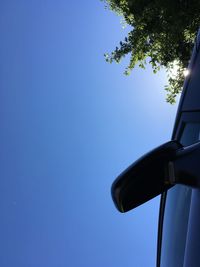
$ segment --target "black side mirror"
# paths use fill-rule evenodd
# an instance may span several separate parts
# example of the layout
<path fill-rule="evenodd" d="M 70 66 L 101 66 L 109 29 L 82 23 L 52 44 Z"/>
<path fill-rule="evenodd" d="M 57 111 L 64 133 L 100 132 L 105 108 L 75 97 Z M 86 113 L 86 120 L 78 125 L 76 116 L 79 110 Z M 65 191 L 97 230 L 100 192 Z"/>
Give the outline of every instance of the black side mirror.
<path fill-rule="evenodd" d="M 119 176 L 113 183 L 111 191 L 113 200 L 117 208 L 121 212 L 126 212 L 140 205 L 165 191 L 177 183 L 195 187 L 200 187 L 200 142 L 185 148 L 177 141 L 171 141 L 162 145 L 145 155 L 134 163 Z"/>

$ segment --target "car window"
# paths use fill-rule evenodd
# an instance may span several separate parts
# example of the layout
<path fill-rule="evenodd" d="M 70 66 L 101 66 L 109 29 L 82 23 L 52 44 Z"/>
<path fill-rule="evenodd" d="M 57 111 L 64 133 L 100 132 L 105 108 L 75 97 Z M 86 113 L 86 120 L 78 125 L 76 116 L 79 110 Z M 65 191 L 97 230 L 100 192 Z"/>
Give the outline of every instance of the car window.
<path fill-rule="evenodd" d="M 190 213 L 191 202 L 192 196 L 192 189 L 189 187 L 181 185 L 176 185 L 167 192 L 166 200 L 164 217 L 163 226 L 162 241 L 161 254 L 161 267 L 184 267 L 184 259 L 187 241 L 187 235 Z M 187 146 L 199 141 L 200 127 L 200 123 L 194 122 L 188 122 L 183 125 L 182 132 L 179 141 L 183 146 Z"/>
<path fill-rule="evenodd" d="M 190 123 L 185 123 L 183 127 L 183 130 L 181 135 L 180 142 L 183 146 L 188 146 L 198 141 L 199 141 L 200 133 L 200 123 L 196 122 L 188 122 Z"/>
<path fill-rule="evenodd" d="M 183 267 L 186 239 L 188 224 L 189 213 L 191 200 L 191 193 L 192 189 L 186 186 L 178 185 L 170 189 L 167 194 L 165 210 L 163 228 L 162 246 L 161 255 L 161 267 Z"/>
<path fill-rule="evenodd" d="M 199 229 L 200 221 L 200 212 L 199 214 L 200 208 L 200 191 L 199 189 L 195 189 L 193 190 L 192 191 L 191 202 L 190 215 L 189 213 L 188 228 L 186 242 L 185 252 L 184 261 L 184 267 L 195 267 L 200 266 L 200 257 L 199 253 L 200 241 L 200 233 Z"/>

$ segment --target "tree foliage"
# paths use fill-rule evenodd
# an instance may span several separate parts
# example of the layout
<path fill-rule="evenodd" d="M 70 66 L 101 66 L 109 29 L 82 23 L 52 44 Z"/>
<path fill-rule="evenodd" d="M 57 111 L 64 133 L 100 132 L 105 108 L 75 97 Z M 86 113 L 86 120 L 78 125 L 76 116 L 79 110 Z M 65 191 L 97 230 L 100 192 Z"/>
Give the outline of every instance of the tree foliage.
<path fill-rule="evenodd" d="M 166 101 L 174 104 L 176 96 L 181 92 L 184 79 L 184 69 L 187 68 L 195 38 L 200 24 L 200 1 L 196 0 L 103 0 L 107 7 L 123 17 L 126 23 L 132 27 L 132 29 L 124 40 L 120 42 L 119 46 L 115 50 L 109 54 L 105 54 L 106 61 L 111 63 L 114 61 L 118 63 L 128 54 L 130 54 L 130 61 L 125 71 L 126 75 L 130 74 L 131 70 L 138 64 L 143 69 L 147 63 L 151 64 L 154 73 L 160 70 L 161 67 L 165 67 L 168 73 L 168 85 L 164 88 L 167 92 Z M 174 65 L 176 65 L 177 71 L 176 75 L 173 74 Z"/>

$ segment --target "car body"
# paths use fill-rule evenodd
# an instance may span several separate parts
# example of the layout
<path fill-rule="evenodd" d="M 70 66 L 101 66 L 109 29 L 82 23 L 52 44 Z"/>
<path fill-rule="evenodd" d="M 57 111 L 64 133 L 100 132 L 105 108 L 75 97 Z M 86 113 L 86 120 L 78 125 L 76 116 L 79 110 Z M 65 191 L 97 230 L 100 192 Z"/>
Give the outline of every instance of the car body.
<path fill-rule="evenodd" d="M 159 147 L 147 154 L 137 161 L 121 174 L 115 181 L 112 186 L 112 196 L 116 206 L 122 213 L 132 209 L 154 197 L 161 194 L 158 231 L 157 254 L 157 267 L 196 267 L 200 266 L 200 257 L 199 253 L 200 241 L 200 156 L 200 59 L 200 31 L 196 39 L 192 55 L 188 69 L 190 74 L 185 78 L 183 90 L 178 109 L 171 141 Z"/>
<path fill-rule="evenodd" d="M 199 248 L 200 242 L 200 233 L 199 229 L 200 221 L 200 192 L 198 188 L 196 188 L 180 185 L 175 185 L 175 186 L 162 194 L 161 199 L 159 220 L 158 239 L 157 262 L 157 267 L 174 266 L 195 267 L 200 266 Z M 186 77 L 178 109 L 172 136 L 172 140 L 177 140 L 184 146 L 189 146 L 199 141 L 200 137 L 200 66 L 200 32 L 199 32 L 195 43 L 189 67 L 190 74 Z M 176 212 L 177 220 L 175 220 L 175 214 Z M 177 204 L 179 200 L 180 204 Z"/>

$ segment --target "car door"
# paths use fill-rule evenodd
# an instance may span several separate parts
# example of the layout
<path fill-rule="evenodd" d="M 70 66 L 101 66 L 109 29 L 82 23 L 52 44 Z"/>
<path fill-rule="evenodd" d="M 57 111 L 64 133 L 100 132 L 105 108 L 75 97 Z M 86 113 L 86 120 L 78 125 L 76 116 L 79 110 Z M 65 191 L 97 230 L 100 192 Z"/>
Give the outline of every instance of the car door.
<path fill-rule="evenodd" d="M 176 185 L 163 193 L 161 198 L 159 222 L 158 239 L 157 267 L 196 267 L 200 266 L 200 257 L 199 253 L 200 241 L 200 233 L 199 229 L 200 221 L 200 189 L 182 185 Z M 186 79 L 178 110 L 172 139 L 180 142 L 186 148 L 189 146 L 194 144 L 200 140 L 200 63 L 199 40 L 199 35 L 198 35 L 190 65 L 190 74 Z"/>

